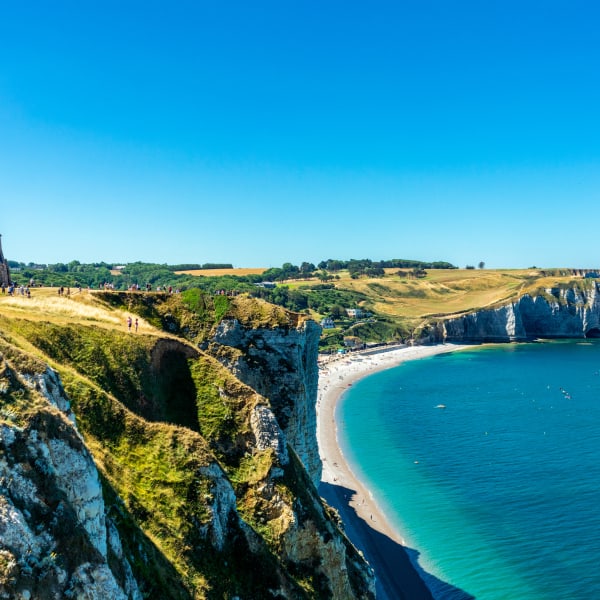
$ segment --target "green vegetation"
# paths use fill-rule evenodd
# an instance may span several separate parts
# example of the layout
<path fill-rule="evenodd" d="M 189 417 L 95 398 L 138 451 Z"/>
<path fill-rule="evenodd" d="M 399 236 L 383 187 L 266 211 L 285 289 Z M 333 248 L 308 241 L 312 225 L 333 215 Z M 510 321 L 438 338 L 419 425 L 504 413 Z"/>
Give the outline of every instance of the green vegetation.
<path fill-rule="evenodd" d="M 499 306 L 526 293 L 542 293 L 562 302 L 561 291 L 573 286 L 588 290 L 595 283 L 560 271 L 467 269 L 436 269 L 410 265 L 382 267 L 384 274 L 356 276 L 356 270 L 337 270 L 331 282 L 299 278 L 269 290 L 248 284 L 249 292 L 229 295 L 191 286 L 178 294 L 123 291 L 78 292 L 63 298 L 50 288 L 35 290 L 30 299 L 4 296 L 0 300 L 0 421 L 25 426 L 32 419 L 43 420 L 49 433 L 61 428 L 63 420 L 47 417 L 38 392 L 22 384 L 15 373 L 40 374 L 48 363 L 58 371 L 77 418 L 78 426 L 101 472 L 107 506 L 117 526 L 146 598 L 192 598 L 269 597 L 269 590 L 284 584 L 294 598 L 327 598 L 327 585 L 315 564 L 281 560 L 288 529 L 310 522 L 324 539 L 333 531 L 314 488 L 292 451 L 289 465 L 279 465 L 274 451 L 255 448 L 251 418 L 256 406 L 268 402 L 233 376 L 221 363 L 198 348 L 208 348 L 221 319 L 232 318 L 249 327 L 290 329 L 306 318 L 332 316 L 335 328 L 323 330 L 322 349 L 335 350 L 348 338 L 371 342 L 402 340 L 425 333 L 434 321 L 478 308 Z M 234 496 L 235 507 L 244 524 L 231 517 L 227 539 L 218 551 L 211 541 L 211 528 L 226 487 Z M 137 333 L 127 331 L 126 316 L 138 317 L 141 326 Z M 221 348 L 218 358 L 226 363 L 239 351 Z M 256 295 L 277 300 L 279 306 L 261 301 Z M 359 309 L 357 316 L 350 316 L 347 309 Z M 276 468 L 282 477 L 270 477 Z M 298 311 L 290 314 L 281 305 Z"/>
<path fill-rule="evenodd" d="M 268 269 L 262 274 L 208 276 L 197 276 L 174 273 L 186 267 L 221 268 L 228 265 L 208 264 L 159 265 L 142 263 L 127 264 L 118 272 L 105 263 L 83 265 L 76 261 L 67 264 L 49 265 L 20 265 L 14 279 L 26 283 L 31 275 L 36 281 L 54 285 L 79 285 L 95 287 L 105 281 L 122 291 L 134 286 L 181 290 L 186 311 L 180 311 L 181 302 L 171 304 L 166 300 L 133 300 L 121 296 L 114 300 L 107 296 L 106 303 L 119 303 L 134 311 L 154 326 L 199 342 L 205 338 L 213 324 L 231 313 L 233 296 L 241 294 L 260 299 L 319 320 L 329 316 L 334 319 L 336 329 L 323 332 L 321 348 L 325 351 L 341 346 L 345 336 L 356 335 L 368 344 L 415 337 L 428 320 L 505 302 L 528 290 L 543 289 L 571 281 L 573 276 L 569 270 L 541 270 L 537 269 L 496 271 L 484 269 L 485 263 L 460 269 L 445 261 L 430 262 L 400 259 L 375 261 L 368 259 L 335 260 L 329 259 L 316 265 L 306 262 L 296 265 L 285 263 L 279 268 Z M 360 309 L 363 315 L 349 320 L 347 309 Z M 274 282 L 272 288 L 256 285 L 264 281 Z"/>
<path fill-rule="evenodd" d="M 323 508 L 301 465 L 294 460 L 282 469 L 284 476 L 276 480 L 269 478 L 274 467 L 281 468 L 272 450 L 256 451 L 250 420 L 255 405 L 267 401 L 243 384 L 213 358 L 197 350 L 197 342 L 206 339 L 225 314 L 244 324 L 284 328 L 298 325 L 300 317 L 254 298 L 207 294 L 195 288 L 179 294 L 124 292 L 82 292 L 63 299 L 50 289 L 40 289 L 29 300 L 5 296 L 0 299 L 0 355 L 0 419 L 23 425 L 46 409 L 38 394 L 21 385 L 13 373 L 44 373 L 48 363 L 58 371 L 77 418 L 77 425 L 100 470 L 107 508 L 118 529 L 145 598 L 193 598 L 268 597 L 283 584 L 292 598 L 327 598 L 327 582 L 312 563 L 282 561 L 283 539 L 290 527 L 300 527 L 305 520 L 316 519 L 323 526 Z M 244 528 L 231 516 L 222 549 L 216 549 L 211 539 L 218 503 L 224 502 L 223 490 L 214 488 L 217 477 L 232 485 L 238 515 L 245 521 Z M 136 315 L 142 324 L 138 333 L 127 332 L 125 315 Z M 295 500 L 300 497 L 312 509 L 299 511 Z M 54 419 L 47 426 L 57 427 L 64 420 Z"/>

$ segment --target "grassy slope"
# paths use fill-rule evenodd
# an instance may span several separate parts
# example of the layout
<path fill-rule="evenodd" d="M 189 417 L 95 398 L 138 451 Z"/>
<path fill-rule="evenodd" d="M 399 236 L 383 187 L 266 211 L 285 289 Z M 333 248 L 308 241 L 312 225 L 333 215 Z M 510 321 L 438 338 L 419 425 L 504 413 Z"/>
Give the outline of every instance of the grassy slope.
<path fill-rule="evenodd" d="M 363 300 L 358 303 L 361 307 L 395 323 L 404 331 L 410 332 L 426 323 L 428 319 L 460 314 L 478 309 L 494 307 L 516 299 L 526 293 L 534 293 L 547 288 L 564 286 L 575 280 L 581 284 L 582 280 L 569 275 L 551 274 L 532 269 L 522 270 L 429 270 L 424 278 L 415 279 L 408 276 L 408 270 L 398 274 L 399 269 L 386 269 L 386 277 L 352 279 L 347 272 L 339 272 L 340 279 L 334 281 L 336 289 L 357 292 L 363 295 Z"/>
<path fill-rule="evenodd" d="M 151 423 L 135 414 L 136 385 L 142 390 L 143 369 L 141 365 L 150 363 L 149 349 L 161 334 L 145 323 L 142 327 L 148 334 L 127 334 L 123 311 L 105 309 L 86 293 L 70 298 L 55 298 L 53 290 L 35 290 L 32 299 L 3 297 L 0 303 L 2 332 L 13 348 L 20 348 L 28 354 L 12 353 L 20 357 L 19 369 L 24 369 L 23 356 L 38 357 L 58 370 L 77 416 L 79 428 L 94 456 L 104 480 L 107 503 L 124 536 L 146 596 L 150 598 L 180 598 L 203 597 L 219 587 L 205 575 L 208 570 L 190 552 L 190 543 L 194 537 L 191 524 L 207 522 L 210 517 L 208 502 L 208 481 L 197 475 L 199 469 L 215 459 L 203 437 L 189 429 L 163 423 Z M 195 539 L 199 548 L 202 541 Z"/>
<path fill-rule="evenodd" d="M 70 298 L 59 297 L 54 289 L 34 289 L 31 298 L 0 296 L 0 351 L 6 360 L 18 361 L 18 369 L 40 370 L 40 359 L 58 370 L 73 404 L 79 426 L 104 478 L 106 495 L 111 514 L 118 523 L 138 575 L 146 581 L 144 591 L 148 598 L 216 598 L 276 584 L 283 567 L 276 559 L 281 534 L 291 516 L 285 507 L 303 493 L 302 476 L 292 469 L 272 492 L 274 498 L 287 499 L 279 512 L 272 513 L 274 503 L 260 494 L 274 460 L 270 452 L 247 453 L 250 408 L 262 400 L 207 355 L 170 360 L 167 371 L 178 371 L 177 389 L 185 389 L 197 413 L 197 421 L 181 410 L 169 412 L 165 407 L 173 405 L 172 386 L 164 383 L 164 369 L 153 370 L 153 350 L 158 342 L 185 344 L 182 335 L 197 342 L 205 338 L 219 318 L 227 313 L 251 325 L 294 326 L 296 317 L 260 302 L 204 296 L 195 292 L 179 297 L 142 294 L 74 293 Z M 362 306 L 410 329 L 432 318 L 500 304 L 527 292 L 568 285 L 574 278 L 531 271 L 431 270 L 425 278 L 416 280 L 400 276 L 393 270 L 385 278 L 353 280 L 343 272 L 335 287 L 363 293 Z M 261 569 L 256 566 L 256 556 L 244 549 L 243 535 L 220 556 L 208 551 L 191 523 L 206 524 L 210 516 L 210 481 L 197 475 L 199 469 L 218 458 L 235 489 L 240 515 L 262 536 Z M 304 587 L 297 597 L 318 597 L 319 581 L 287 572 L 289 585 Z M 127 332 L 126 318 L 129 314 L 139 319 L 139 333 Z M 16 405 L 5 409 L 12 411 L 25 409 Z"/>
<path fill-rule="evenodd" d="M 307 484 L 294 460 L 285 470 L 285 477 L 274 485 L 265 485 L 275 461 L 272 451 L 253 451 L 249 422 L 252 406 L 265 400 L 232 376 L 223 366 L 185 341 L 178 333 L 200 341 L 226 311 L 243 322 L 267 327 L 297 325 L 297 318 L 281 309 L 255 300 L 212 298 L 195 293 L 173 296 L 168 295 L 88 292 L 60 298 L 53 289 L 35 289 L 31 298 L 0 296 L 0 355 L 7 360 L 18 356 L 17 370 L 42 372 L 46 362 L 58 371 L 72 403 L 78 424 L 102 474 L 108 510 L 117 524 L 146 598 L 225 598 L 233 595 L 269 597 L 267 590 L 283 585 L 297 598 L 323 597 L 322 582 L 312 567 L 303 570 L 278 560 L 282 535 L 295 518 L 290 509 Z M 198 471 L 217 460 L 233 485 L 239 514 L 258 534 L 251 550 L 242 531 L 232 523 L 228 543 L 220 554 L 198 532 L 211 521 L 212 483 Z M 127 332 L 126 316 L 139 316 L 139 332 Z M 25 409 L 16 405 L 7 408 L 9 417 Z M 171 410 L 174 403 L 185 404 L 189 411 Z M 166 333 L 153 325 L 165 326 L 175 333 Z M 305 517 L 322 520 L 317 511 Z M 196 414 L 189 416 L 190 405 Z"/>

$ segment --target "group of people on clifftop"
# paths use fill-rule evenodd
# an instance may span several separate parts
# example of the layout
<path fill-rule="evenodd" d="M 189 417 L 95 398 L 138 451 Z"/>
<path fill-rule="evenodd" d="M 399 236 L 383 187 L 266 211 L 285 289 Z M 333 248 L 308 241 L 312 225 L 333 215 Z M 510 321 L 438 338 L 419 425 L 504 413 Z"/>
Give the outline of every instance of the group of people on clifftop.
<path fill-rule="evenodd" d="M 136 332 L 138 331 L 139 323 L 137 316 L 134 321 L 131 316 L 127 316 L 127 323 L 128 331 L 131 332 L 132 330 L 132 325 L 135 329 L 135 333 Z"/>
<path fill-rule="evenodd" d="M 31 297 L 31 290 L 29 285 L 26 286 L 22 285 L 16 288 L 15 283 L 11 282 L 8 286 L 4 283 L 2 283 L 1 288 L 1 294 L 7 294 L 10 296 L 14 296 L 16 292 L 22 296 Z"/>

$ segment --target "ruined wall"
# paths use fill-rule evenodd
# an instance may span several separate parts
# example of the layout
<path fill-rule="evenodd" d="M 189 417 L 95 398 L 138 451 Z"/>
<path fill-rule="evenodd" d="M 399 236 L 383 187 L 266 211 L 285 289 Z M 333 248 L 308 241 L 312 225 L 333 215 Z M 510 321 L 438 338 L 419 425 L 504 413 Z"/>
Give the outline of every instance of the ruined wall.
<path fill-rule="evenodd" d="M 11 282 L 9 266 L 7 261 L 4 257 L 2 250 L 1 239 L 1 234 L 0 237 L 0 285 L 7 287 Z"/>

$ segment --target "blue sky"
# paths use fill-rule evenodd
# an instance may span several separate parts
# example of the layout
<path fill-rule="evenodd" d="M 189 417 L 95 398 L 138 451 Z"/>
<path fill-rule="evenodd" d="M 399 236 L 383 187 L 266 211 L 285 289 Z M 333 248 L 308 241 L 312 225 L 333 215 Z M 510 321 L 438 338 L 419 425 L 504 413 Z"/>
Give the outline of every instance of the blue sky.
<path fill-rule="evenodd" d="M 600 37 L 597 32 L 600 10 L 595 2 L 333 1 L 66 2 L 4 2 L 0 7 L 0 227 L 5 256 L 24 262 L 227 262 L 244 267 L 348 258 L 446 260 L 460 266 L 484 261 L 488 267 L 600 266 L 597 231 L 600 217 Z"/>

